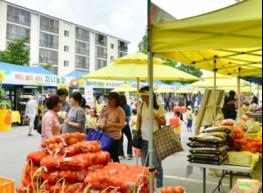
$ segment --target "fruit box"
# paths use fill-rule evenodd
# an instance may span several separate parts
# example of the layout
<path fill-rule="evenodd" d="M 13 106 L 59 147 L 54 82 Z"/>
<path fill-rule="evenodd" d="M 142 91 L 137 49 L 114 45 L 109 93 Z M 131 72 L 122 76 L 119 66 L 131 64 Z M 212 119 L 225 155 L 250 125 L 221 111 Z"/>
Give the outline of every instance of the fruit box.
<path fill-rule="evenodd" d="M 233 152 L 228 152 L 228 157 L 227 164 L 232 165 L 248 167 L 254 166 L 259 160 L 259 156 L 258 154 L 254 154 L 249 152 L 237 152 L 231 151 Z"/>
<path fill-rule="evenodd" d="M 259 193 L 261 189 L 261 182 L 257 181 L 258 180 L 242 179 L 238 179 L 235 185 L 229 193 Z"/>
<path fill-rule="evenodd" d="M 14 185 L 14 181 L 10 179 L 5 178 L 0 176 L 0 193 L 14 193 L 15 191 Z"/>

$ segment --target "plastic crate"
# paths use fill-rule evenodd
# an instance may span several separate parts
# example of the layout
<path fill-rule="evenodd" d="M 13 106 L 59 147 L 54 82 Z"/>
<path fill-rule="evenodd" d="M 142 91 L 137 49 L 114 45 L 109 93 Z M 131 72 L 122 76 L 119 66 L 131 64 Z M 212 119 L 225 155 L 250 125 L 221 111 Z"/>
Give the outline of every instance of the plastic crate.
<path fill-rule="evenodd" d="M 15 193 L 15 189 L 14 186 L 15 188 L 14 182 L 13 180 L 5 178 L 0 176 L 0 193 Z"/>

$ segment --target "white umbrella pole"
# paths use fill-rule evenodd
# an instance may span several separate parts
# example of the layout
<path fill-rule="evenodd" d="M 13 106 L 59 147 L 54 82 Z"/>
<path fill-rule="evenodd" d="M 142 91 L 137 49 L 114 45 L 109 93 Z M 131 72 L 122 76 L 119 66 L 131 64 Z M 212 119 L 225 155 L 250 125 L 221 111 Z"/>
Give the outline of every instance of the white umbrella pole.
<path fill-rule="evenodd" d="M 150 193 L 153 193 L 154 191 L 154 172 L 153 155 L 154 151 L 153 130 L 153 62 L 152 43 L 152 39 L 151 20 L 151 0 L 147 0 L 148 22 L 147 20 L 148 28 L 147 26 L 148 34 L 148 73 L 149 91 L 150 92 L 149 99 L 149 141 L 148 148 L 149 158 L 150 178 L 149 182 L 150 186 Z"/>
<path fill-rule="evenodd" d="M 238 118 L 237 116 L 238 122 L 241 118 L 241 75 L 240 77 L 241 73 L 241 68 L 239 68 L 238 71 L 237 86 L 238 84 Z"/>
<path fill-rule="evenodd" d="M 214 89 L 216 92 L 217 86 L 217 62 L 215 58 L 214 63 Z M 214 103 L 215 104 L 214 111 L 214 124 L 213 122 L 214 126 L 216 126 L 217 120 L 217 105 L 218 104 Z"/>

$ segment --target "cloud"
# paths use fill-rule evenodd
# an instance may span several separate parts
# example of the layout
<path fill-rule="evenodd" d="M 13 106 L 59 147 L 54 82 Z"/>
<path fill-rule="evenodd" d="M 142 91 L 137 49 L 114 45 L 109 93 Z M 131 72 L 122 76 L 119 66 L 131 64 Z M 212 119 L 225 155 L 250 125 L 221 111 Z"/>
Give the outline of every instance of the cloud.
<path fill-rule="evenodd" d="M 193 16 L 198 15 L 228 6 L 234 3 L 236 1 L 234 0 L 172 0 L 174 1 L 168 0 L 153 0 L 154 4 L 155 3 L 172 14 L 177 18 L 179 19 Z"/>

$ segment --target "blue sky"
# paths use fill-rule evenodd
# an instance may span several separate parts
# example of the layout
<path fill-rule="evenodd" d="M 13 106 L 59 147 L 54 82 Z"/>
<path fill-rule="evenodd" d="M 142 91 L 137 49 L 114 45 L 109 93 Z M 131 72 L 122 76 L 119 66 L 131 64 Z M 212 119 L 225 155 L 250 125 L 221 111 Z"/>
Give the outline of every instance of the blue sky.
<path fill-rule="evenodd" d="M 94 29 L 123 38 L 131 42 L 129 48 L 131 53 L 137 51 L 137 46 L 145 31 L 146 21 L 146 0 L 8 0 L 8 1 L 54 16 Z M 151 0 L 156 4 L 169 12 L 178 18 L 184 18 L 218 9 L 229 5 L 235 3 L 235 0 Z"/>

